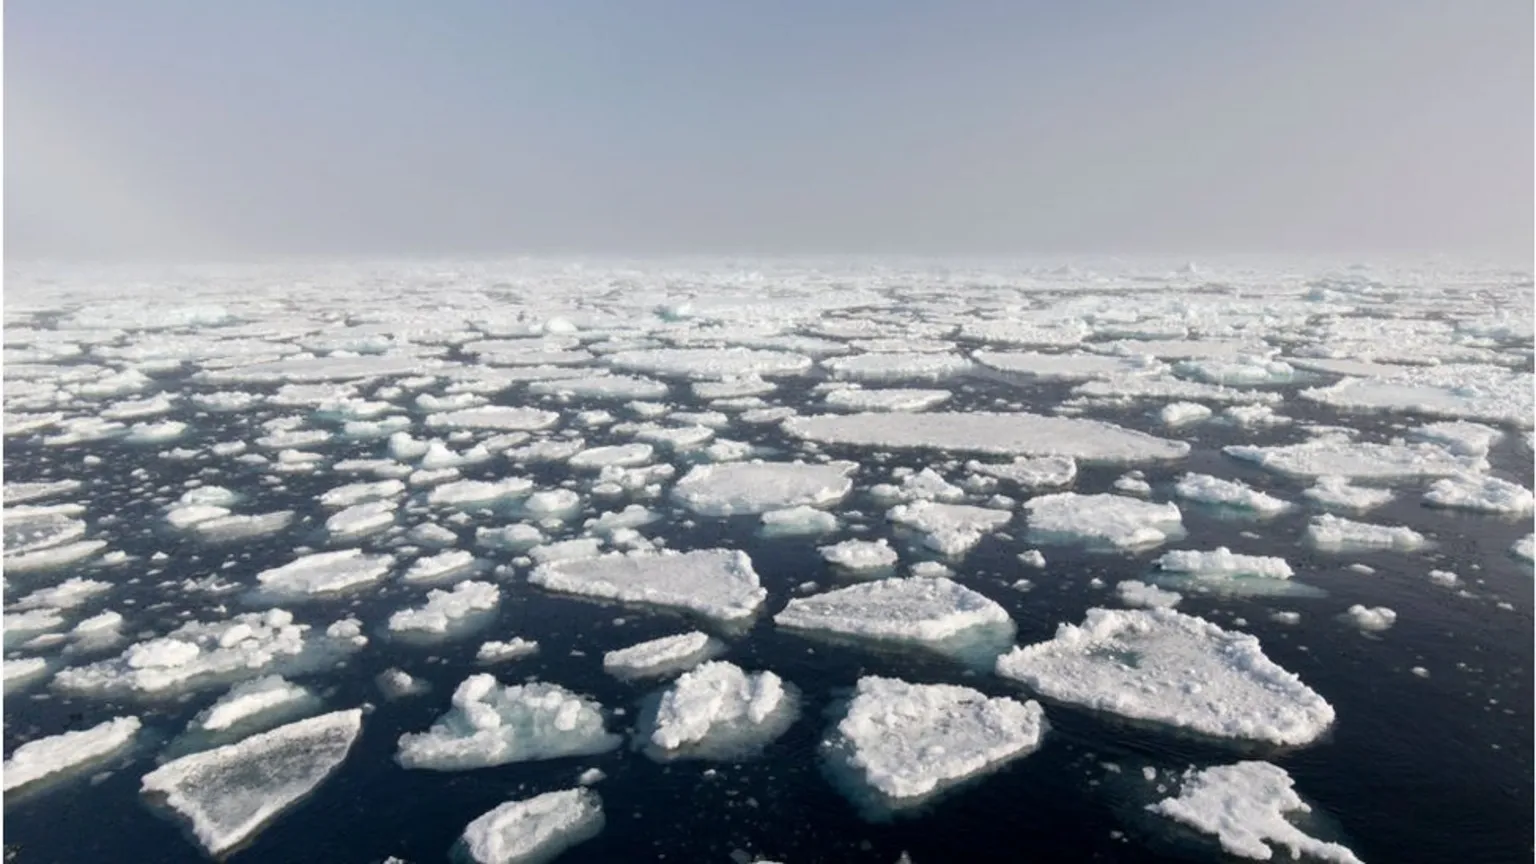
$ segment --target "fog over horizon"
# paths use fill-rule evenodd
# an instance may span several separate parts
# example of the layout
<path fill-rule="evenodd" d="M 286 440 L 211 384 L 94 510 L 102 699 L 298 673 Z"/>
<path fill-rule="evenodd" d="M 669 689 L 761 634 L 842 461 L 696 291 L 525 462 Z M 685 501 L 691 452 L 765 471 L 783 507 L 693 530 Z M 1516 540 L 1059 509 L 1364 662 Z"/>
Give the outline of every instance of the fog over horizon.
<path fill-rule="evenodd" d="M 581 2 L 420 4 L 347 0 L 245 4 L 18 0 L 5 6 L 5 254 L 8 260 L 235 259 L 278 255 L 715 254 L 757 255 L 1436 254 L 1489 258 L 1529 267 L 1533 240 L 1533 8 L 1527 1 L 1217 3 L 880 2 L 747 4 Z"/>

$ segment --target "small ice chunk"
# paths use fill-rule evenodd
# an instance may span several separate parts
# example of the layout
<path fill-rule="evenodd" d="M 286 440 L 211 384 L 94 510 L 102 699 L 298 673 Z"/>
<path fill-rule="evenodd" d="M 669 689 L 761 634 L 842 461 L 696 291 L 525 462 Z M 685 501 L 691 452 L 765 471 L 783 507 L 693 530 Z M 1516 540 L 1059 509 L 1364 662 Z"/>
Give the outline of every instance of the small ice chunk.
<path fill-rule="evenodd" d="M 447 634 L 451 628 L 462 625 L 475 614 L 493 611 L 500 603 L 500 589 L 490 582 L 464 581 L 456 584 L 449 590 L 431 590 L 424 606 L 394 612 L 388 620 L 388 629 L 395 633 L 408 633 Z"/>
<path fill-rule="evenodd" d="M 1211 417 L 1213 412 L 1209 407 L 1198 403 L 1186 402 L 1176 402 L 1164 406 L 1159 413 L 1159 418 L 1164 425 L 1175 427 L 1187 425 L 1203 421 Z"/>
<path fill-rule="evenodd" d="M 501 687 L 491 674 L 470 675 L 455 690 L 450 711 L 440 717 L 427 732 L 405 734 L 399 739 L 396 760 L 404 768 L 444 771 L 461 770 L 574 755 L 589 755 L 615 749 L 622 739 L 606 731 L 601 705 L 554 684 L 539 682 Z"/>
<path fill-rule="evenodd" d="M 1395 494 L 1390 490 L 1359 487 L 1351 485 L 1348 477 L 1336 476 L 1321 476 L 1316 479 L 1314 486 L 1304 491 L 1303 495 L 1325 509 L 1348 512 L 1361 512 L 1375 508 L 1391 501 Z"/>
<path fill-rule="evenodd" d="M 1121 476 L 1113 482 L 1112 487 L 1115 491 L 1142 497 L 1150 497 L 1152 490 L 1151 484 L 1145 478 L 1143 473 L 1139 471 L 1132 471 Z"/>
<path fill-rule="evenodd" d="M 871 817 L 914 807 L 963 782 L 994 771 L 1006 763 L 1036 751 L 1048 727 L 1040 704 L 987 695 L 969 688 L 944 684 L 913 684 L 897 679 L 868 676 L 861 678 L 847 711 L 822 744 L 821 752 L 832 773 Z"/>
<path fill-rule="evenodd" d="M 965 654 L 974 648 L 990 649 L 1001 640 L 1011 640 L 1015 626 L 1005 610 L 994 601 L 947 578 L 912 577 L 866 582 L 816 595 L 792 599 L 774 619 L 778 627 L 874 641 L 916 645 L 951 654 Z"/>
<path fill-rule="evenodd" d="M 514 637 L 505 641 L 494 640 L 483 643 L 476 652 L 476 661 L 482 663 L 496 663 L 508 661 L 531 655 L 538 652 L 540 644 L 536 641 L 523 639 L 522 637 Z"/>
<path fill-rule="evenodd" d="M 109 720 L 88 729 L 71 731 L 30 741 L 17 747 L 3 765 L 3 790 L 7 792 L 108 757 L 119 752 L 131 744 L 141 725 L 138 717 L 126 716 Z"/>
<path fill-rule="evenodd" d="M 522 800 L 506 802 L 478 817 L 467 825 L 455 848 L 456 855 L 476 864 L 534 864 L 551 861 L 567 850 L 599 834 L 605 823 L 600 797 L 590 789 L 581 788 L 547 793 Z"/>
<path fill-rule="evenodd" d="M 208 854 L 216 856 L 241 843 L 315 789 L 341 765 L 361 731 L 362 709 L 349 709 L 306 719 L 246 738 L 240 742 L 172 760 L 142 777 L 142 792 L 188 821 L 197 840 Z"/>
<path fill-rule="evenodd" d="M 416 526 L 406 535 L 411 542 L 421 545 L 441 547 L 455 545 L 459 539 L 457 533 L 446 527 L 430 521 Z"/>
<path fill-rule="evenodd" d="M 675 551 L 612 553 L 582 560 L 553 562 L 537 566 L 529 576 L 529 582 L 545 589 L 603 599 L 685 610 L 725 622 L 751 618 L 767 597 L 747 554 L 736 550 L 706 549 L 680 553 Z"/>
<path fill-rule="evenodd" d="M 189 731 L 223 731 L 239 724 L 245 724 L 261 715 L 280 711 L 316 701 L 308 689 L 290 682 L 278 675 L 272 675 L 237 684 L 210 706 L 195 716 L 189 724 Z"/>
<path fill-rule="evenodd" d="M 1067 487 L 1076 479 L 1078 469 L 1076 460 L 1068 456 L 1041 456 L 1037 457 L 1019 457 L 1010 463 L 985 463 L 974 461 L 965 463 L 967 469 L 978 474 L 1012 482 L 1026 489 Z"/>
<path fill-rule="evenodd" d="M 885 569 L 894 566 L 899 557 L 886 539 L 882 538 L 874 541 L 866 541 L 854 539 L 819 548 L 822 557 L 829 562 L 852 571 L 864 571 Z"/>
<path fill-rule="evenodd" d="M 1395 622 L 1397 615 L 1395 611 L 1386 607 L 1367 607 L 1356 603 L 1348 608 L 1346 615 L 1361 630 L 1371 632 L 1383 631 L 1391 627 Z"/>
<path fill-rule="evenodd" d="M 723 652 L 725 644 L 699 630 L 686 633 L 658 638 L 606 653 L 603 658 L 603 668 L 610 674 L 625 680 L 663 676 L 688 669 Z"/>
<path fill-rule="evenodd" d="M 824 398 L 824 403 L 827 407 L 842 411 L 889 412 L 916 412 L 942 404 L 951 398 L 950 391 L 935 389 L 900 388 L 868 389 L 852 387 L 846 387 L 831 391 Z"/>
<path fill-rule="evenodd" d="M 1233 553 L 1226 547 L 1219 547 L 1213 551 L 1179 550 L 1164 553 L 1154 564 L 1162 571 L 1206 577 L 1252 577 L 1274 579 L 1289 579 L 1293 574 L 1292 568 L 1282 557 L 1246 555 Z"/>
<path fill-rule="evenodd" d="M 559 413 L 528 407 L 500 406 L 482 406 L 432 414 L 427 420 L 428 427 L 436 429 L 465 429 L 506 431 L 533 431 L 550 427 L 559 421 Z"/>
<path fill-rule="evenodd" d="M 582 451 L 572 456 L 567 464 L 579 470 L 599 470 L 610 465 L 624 467 L 647 464 L 653 459 L 653 449 L 650 444 L 642 443 L 630 443 L 632 444 L 597 447 Z"/>
<path fill-rule="evenodd" d="M 810 535 L 830 533 L 838 530 L 839 522 L 834 515 L 807 505 L 764 512 L 761 517 L 764 532 L 771 535 Z"/>
<path fill-rule="evenodd" d="M 365 555 L 359 548 L 306 554 L 285 565 L 261 571 L 256 578 L 263 592 L 273 596 L 296 598 L 337 592 L 375 582 L 387 575 L 394 565 L 394 557 L 389 555 Z"/>
<path fill-rule="evenodd" d="M 1433 569 L 1429 571 L 1428 577 L 1432 583 L 1445 587 L 1454 587 L 1458 585 L 1460 580 L 1457 574 L 1453 572 L 1437 569 Z"/>
<path fill-rule="evenodd" d="M 521 505 L 524 514 L 535 519 L 555 518 L 562 519 L 572 516 L 580 511 L 582 504 L 580 495 L 568 489 L 555 489 L 536 492 L 528 496 Z"/>
<path fill-rule="evenodd" d="M 796 693 L 771 671 L 748 673 L 726 661 L 709 661 L 683 674 L 661 697 L 654 717 L 641 734 L 648 745 L 647 752 L 655 758 L 738 758 L 745 753 L 756 752 L 783 733 L 793 721 L 799 708 Z"/>
<path fill-rule="evenodd" d="M 442 582 L 479 570 L 480 563 L 470 551 L 455 549 L 449 549 L 430 556 L 417 559 L 401 578 L 406 582 L 423 583 Z"/>
<path fill-rule="evenodd" d="M 1223 849 L 1233 855 L 1267 862 L 1275 857 L 1275 846 L 1285 849 L 1293 860 L 1301 858 L 1344 864 L 1363 864 L 1350 850 L 1340 844 L 1322 841 L 1307 834 L 1285 817 L 1290 812 L 1308 813 L 1311 809 L 1293 789 L 1294 781 L 1283 769 L 1266 762 L 1250 761 L 1201 769 L 1190 768 L 1183 776 L 1178 795 L 1147 806 L 1148 810 L 1181 823 L 1203 833 L 1215 835 Z"/>
<path fill-rule="evenodd" d="M 1171 441 L 1095 420 L 1016 413 L 957 412 L 913 413 L 898 412 L 827 415 L 791 418 L 782 425 L 789 435 L 821 443 L 898 449 L 921 448 L 1017 456 L 1060 456 L 1111 463 L 1182 459 L 1190 450 L 1188 443 Z"/>
<path fill-rule="evenodd" d="M 1426 505 L 1442 508 L 1517 516 L 1529 515 L 1536 506 L 1536 496 L 1521 485 L 1490 476 L 1475 476 L 1467 475 L 1436 480 L 1424 495 Z"/>
<path fill-rule="evenodd" d="M 1136 580 L 1126 580 L 1116 584 L 1116 592 L 1121 602 L 1128 606 L 1147 608 L 1172 608 L 1182 600 L 1182 595 L 1176 592 L 1163 590 Z"/>
<path fill-rule="evenodd" d="M 17 611 L 46 608 L 63 609 L 73 608 L 111 589 L 112 583 L 75 576 L 71 577 L 56 585 L 33 591 L 8 608 Z"/>
<path fill-rule="evenodd" d="M 1225 631 L 1213 623 L 1169 609 L 1112 610 L 1090 608 L 1082 625 L 1061 624 L 1053 640 L 1017 648 L 997 660 L 997 674 L 1023 683 L 1045 697 L 1133 719 L 1153 722 L 1213 737 L 1299 746 L 1317 739 L 1334 721 L 1334 708 L 1292 674 L 1266 658 L 1253 635 Z"/>
<path fill-rule="evenodd" d="M 330 508 L 344 508 L 371 501 L 396 497 L 404 493 L 406 487 L 402 481 L 396 478 L 371 482 L 359 482 L 332 488 L 321 495 L 319 501 L 322 506 Z"/>
<path fill-rule="evenodd" d="M 1317 517 L 1309 524 L 1306 534 L 1308 541 L 1317 549 L 1330 552 L 1343 552 L 1361 550 L 1384 549 L 1408 552 L 1416 551 L 1428 545 L 1428 540 L 1421 534 L 1405 526 L 1385 526 L 1352 521 L 1328 513 Z"/>
<path fill-rule="evenodd" d="M 699 515 L 712 516 L 754 515 L 773 510 L 802 505 L 824 507 L 840 501 L 853 487 L 850 475 L 856 467 L 853 463 L 842 462 L 826 464 L 739 462 L 696 466 L 675 485 L 673 494 L 681 504 Z"/>
<path fill-rule="evenodd" d="M 1268 516 L 1279 514 L 1291 509 L 1292 504 L 1254 489 L 1240 482 L 1225 480 L 1209 475 L 1189 473 L 1179 479 L 1174 488 L 1175 494 L 1180 498 L 1206 504 L 1251 511 L 1258 514 Z"/>
<path fill-rule="evenodd" d="M 1294 625 L 1299 624 L 1301 617 L 1299 613 L 1292 611 L 1276 611 L 1270 615 L 1270 619 L 1275 622 L 1288 625 Z"/>
<path fill-rule="evenodd" d="M 396 699 L 426 693 L 431 689 L 429 684 L 424 680 L 417 678 L 398 668 L 390 668 L 376 676 L 375 682 L 387 699 Z"/>
<path fill-rule="evenodd" d="M 1528 534 L 1515 542 L 1510 550 L 1512 554 L 1529 562 L 1536 559 L 1536 534 Z"/>
<path fill-rule="evenodd" d="M 1154 546 L 1183 535 L 1181 512 L 1173 503 L 1154 503 L 1108 494 L 1083 495 L 1075 493 L 1058 493 L 1031 499 L 1025 503 L 1030 535 L 1039 542 L 1068 541 L 1126 549 Z"/>
<path fill-rule="evenodd" d="M 379 500 L 355 505 L 346 508 L 330 516 L 325 523 L 326 528 L 333 539 L 351 539 L 378 532 L 394 525 L 397 502 L 393 500 Z"/>
<path fill-rule="evenodd" d="M 1038 569 L 1043 569 L 1047 562 L 1045 557 L 1041 551 L 1037 549 L 1030 549 L 1016 556 L 1022 565 Z"/>
<path fill-rule="evenodd" d="M 48 668 L 48 661 L 40 656 L 15 659 L 8 659 L 3 661 L 3 679 L 5 688 L 9 689 L 15 686 L 20 686 L 31 681 L 46 672 Z"/>
<path fill-rule="evenodd" d="M 1459 455 L 1478 457 L 1486 457 L 1493 446 L 1503 439 L 1504 433 L 1497 429 L 1486 425 L 1465 421 L 1432 422 L 1412 430 L 1409 437 L 1439 445 Z"/>
<path fill-rule="evenodd" d="M 970 550 L 988 533 L 1008 523 L 1014 517 L 1011 512 L 960 504 L 948 504 L 922 500 L 907 504 L 897 505 L 886 513 L 890 521 L 921 533 L 924 545 L 945 555 L 958 556 Z"/>

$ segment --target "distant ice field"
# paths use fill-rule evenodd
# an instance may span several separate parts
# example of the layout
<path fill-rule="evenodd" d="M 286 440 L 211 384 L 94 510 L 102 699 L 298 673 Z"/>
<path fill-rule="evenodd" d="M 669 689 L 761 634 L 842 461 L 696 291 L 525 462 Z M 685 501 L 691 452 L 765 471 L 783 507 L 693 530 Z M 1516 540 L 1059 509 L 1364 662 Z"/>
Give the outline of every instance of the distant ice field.
<path fill-rule="evenodd" d="M 438 861 L 450 860 L 669 861 L 1129 861 L 1329 860 L 1503 862 L 1529 856 L 1533 799 L 1532 288 L 1530 273 L 1424 265 L 943 262 L 344 262 L 209 268 L 16 268 L 7 280 L 4 329 L 4 722 L 6 854 L 12 861 Z"/>

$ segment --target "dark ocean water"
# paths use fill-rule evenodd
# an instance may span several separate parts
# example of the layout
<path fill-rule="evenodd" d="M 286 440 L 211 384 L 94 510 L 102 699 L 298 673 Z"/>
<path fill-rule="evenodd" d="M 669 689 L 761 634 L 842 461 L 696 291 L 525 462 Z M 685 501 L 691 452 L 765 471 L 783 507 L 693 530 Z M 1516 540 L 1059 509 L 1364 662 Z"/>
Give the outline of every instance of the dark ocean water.
<path fill-rule="evenodd" d="M 725 658 L 749 670 L 771 669 L 800 689 L 804 705 L 799 721 L 758 758 L 739 763 L 655 762 L 626 747 L 607 754 L 448 773 L 402 770 L 392 759 L 398 736 L 430 726 L 474 663 L 480 641 L 516 635 L 540 641 L 539 654 L 491 668 L 503 682 L 540 678 L 592 696 L 616 713 L 610 726 L 626 731 L 657 684 L 620 682 L 601 671 L 602 652 L 700 625 L 683 617 L 549 595 L 526 584 L 523 567 L 503 583 L 502 607 L 489 627 L 437 645 L 404 644 L 382 633 L 388 613 L 418 603 L 427 589 L 390 583 L 337 599 L 284 605 L 305 622 L 322 624 L 355 613 L 367 625 L 372 644 L 338 668 L 292 679 L 322 692 L 330 710 L 371 704 L 360 740 L 343 766 L 313 797 L 280 817 L 230 860 L 284 862 L 442 861 L 466 822 L 505 800 L 572 786 L 582 770 L 599 767 L 607 827 L 598 837 L 566 853 L 561 862 L 725 861 L 740 853 L 783 861 L 981 861 L 1221 861 L 1212 849 L 1137 815 L 1142 803 L 1104 764 L 1179 769 L 1257 755 L 1286 769 L 1332 833 L 1368 862 L 1516 863 L 1532 856 L 1532 566 L 1508 553 L 1531 521 L 1438 511 L 1420 506 L 1420 483 L 1401 484 L 1398 499 L 1360 519 L 1414 527 L 1436 541 L 1428 551 L 1325 554 L 1304 546 L 1306 482 L 1277 477 L 1219 452 L 1228 443 L 1286 443 L 1307 437 L 1297 425 L 1255 430 L 1204 424 L 1171 433 L 1157 425 L 1150 403 L 1090 415 L 1194 444 L 1187 461 L 1143 467 L 1156 500 L 1170 500 L 1172 481 L 1187 470 L 1241 480 L 1304 506 L 1274 519 L 1237 518 L 1181 501 L 1188 537 L 1169 547 L 1280 555 L 1326 596 L 1253 598 L 1188 595 L 1178 609 L 1258 636 L 1270 658 L 1298 675 L 1337 708 L 1338 724 L 1321 743 L 1291 751 L 1233 749 L 1048 704 L 1050 732 L 1040 750 L 917 811 L 886 823 L 867 823 L 821 772 L 816 748 L 841 699 L 862 674 L 964 684 L 994 695 L 1027 695 L 1012 683 L 938 657 L 840 645 L 774 629 L 769 619 L 804 582 L 842 585 L 814 548 L 846 537 L 891 537 L 907 563 L 932 556 L 909 550 L 865 491 L 896 467 L 940 465 L 956 457 L 827 447 L 821 452 L 861 463 L 854 494 L 837 508 L 844 530 L 824 537 L 764 538 L 755 518 L 691 518 L 664 500 L 650 503 L 668 517 L 642 530 L 678 549 L 726 546 L 747 551 L 770 594 L 766 611 L 746 633 L 731 633 Z M 91 575 L 121 584 L 81 614 L 111 607 L 126 615 L 128 635 L 162 633 L 187 619 L 214 620 L 245 610 L 239 594 L 211 598 L 162 584 L 213 573 L 252 584 L 258 571 L 287 562 L 298 545 L 324 546 L 319 493 L 363 476 L 282 475 L 280 490 L 262 481 L 271 471 L 209 456 L 178 462 L 118 441 L 45 448 L 32 439 L 8 439 L 4 461 L 7 482 L 80 478 L 90 522 L 136 560 Z M 35 683 L 5 699 L 5 747 L 128 712 L 140 715 L 148 732 L 139 748 L 95 776 L 79 776 L 5 800 L 7 859 L 19 862 L 193 862 L 205 858 L 177 824 L 143 803 L 137 788 L 158 747 L 223 691 L 215 686 L 169 702 L 119 702 L 60 696 Z M 1022 516 L 952 566 L 959 581 L 1003 604 L 1017 622 L 1019 643 L 1041 641 L 1094 605 L 1116 606 L 1114 583 L 1145 576 L 1162 549 L 1110 554 L 1045 544 L 1046 569 L 1021 568 L 1015 556 L 1029 547 Z M 276 537 L 216 546 L 194 543 L 163 529 L 163 509 L 193 477 L 248 494 L 240 513 L 294 508 L 302 517 Z M 993 378 L 954 382 L 950 410 L 987 409 L 999 398 L 1048 407 L 1065 389 Z M 181 448 L 259 437 L 261 420 L 305 410 L 263 407 L 246 413 L 172 415 L 193 424 Z M 1279 411 L 1300 421 L 1353 426 L 1368 440 L 1385 440 L 1427 419 L 1405 415 L 1344 415 L 1291 399 Z M 1491 455 L 1496 475 L 1531 485 L 1532 455 L 1518 434 L 1510 434 Z M 1400 614 L 1391 630 L 1367 636 L 1337 617 L 1353 603 L 1389 606 Z M 402 668 L 433 686 L 427 695 L 386 701 L 373 679 L 390 666 Z M 465 469 L 466 478 L 526 473 L 546 488 L 567 479 L 558 465 L 519 470 L 498 459 Z M 806 450 L 771 426 L 736 425 L 721 433 L 796 456 Z M 1106 492 L 1125 468 L 1084 466 L 1072 490 Z M 384 443 L 337 440 L 319 449 L 332 459 L 382 455 Z M 812 412 L 809 381 L 789 382 L 768 399 Z M 1430 582 L 1434 567 L 1460 573 L 1469 597 Z M 486 513 L 455 529 L 469 548 L 475 527 L 511 521 Z M 61 575 L 13 576 L 12 598 Z M 418 495 L 402 511 L 402 527 L 430 519 Z M 614 405 L 578 400 L 559 405 L 573 429 L 575 410 Z M 583 427 L 589 446 L 629 440 Z M 1282 608 L 1302 614 L 1298 625 L 1275 623 L 1269 615 Z M 364 540 L 370 550 L 399 545 L 398 533 Z M 584 518 L 624 504 L 588 501 Z M 1008 586 L 1022 576 L 1036 585 L 1025 593 Z M 521 404 L 515 388 L 492 401 Z M 168 377 L 166 389 L 198 388 Z"/>

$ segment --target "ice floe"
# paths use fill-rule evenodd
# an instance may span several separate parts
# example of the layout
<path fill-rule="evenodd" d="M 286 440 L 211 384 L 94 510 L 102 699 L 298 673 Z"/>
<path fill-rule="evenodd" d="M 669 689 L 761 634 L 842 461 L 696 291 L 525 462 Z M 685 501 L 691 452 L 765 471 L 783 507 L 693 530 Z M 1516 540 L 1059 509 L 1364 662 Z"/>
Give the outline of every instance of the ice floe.
<path fill-rule="evenodd" d="M 831 391 L 824 398 L 823 402 L 828 408 L 853 412 L 913 412 L 920 411 L 942 404 L 951 398 L 950 392 L 946 390 L 903 388 L 868 389 L 856 387 L 846 387 Z"/>
<path fill-rule="evenodd" d="M 823 464 L 754 462 L 696 466 L 674 486 L 673 495 L 681 504 L 696 513 L 708 516 L 758 515 L 768 511 L 803 505 L 823 507 L 839 502 L 852 488 L 851 474 L 856 466 L 846 462 Z"/>
<path fill-rule="evenodd" d="M 973 548 L 986 534 L 1007 524 L 1014 517 L 1011 512 L 960 504 L 950 504 L 920 500 L 909 504 L 898 505 L 888 511 L 887 518 L 892 522 L 915 531 L 921 535 L 923 545 L 944 555 L 959 556 Z"/>
<path fill-rule="evenodd" d="M 1364 631 L 1373 632 L 1383 631 L 1390 628 L 1396 622 L 1397 614 L 1393 609 L 1385 607 L 1367 607 L 1361 604 L 1353 604 L 1346 612 L 1346 616 L 1355 626 Z"/>
<path fill-rule="evenodd" d="M 662 637 L 605 653 L 602 666 L 610 674 L 625 680 L 663 676 L 691 668 L 722 653 L 725 649 L 725 644 L 701 631 L 692 631 L 687 633 Z"/>
<path fill-rule="evenodd" d="M 794 436 L 821 443 L 898 449 L 921 448 L 1015 456 L 1065 456 L 1085 461 L 1109 463 L 1176 460 L 1188 455 L 1189 444 L 1163 439 L 1101 421 L 1027 414 L 969 413 L 907 413 L 895 412 L 794 417 L 782 424 L 785 431 Z"/>
<path fill-rule="evenodd" d="M 748 673 L 730 662 L 707 661 L 686 672 L 661 694 L 653 717 L 648 716 L 640 734 L 649 754 L 660 759 L 690 758 L 735 759 L 754 753 L 785 732 L 798 713 L 798 695 L 772 671 Z"/>
<path fill-rule="evenodd" d="M 1464 475 L 1437 479 L 1422 496 L 1426 505 L 1440 508 L 1518 516 L 1529 514 L 1536 506 L 1536 498 L 1530 490 L 1518 484 L 1489 476 Z"/>
<path fill-rule="evenodd" d="M 369 555 L 356 548 L 303 555 L 287 564 L 261 571 L 256 577 L 263 594 L 276 598 L 291 599 L 334 593 L 377 582 L 392 570 L 395 560 L 391 555 Z"/>
<path fill-rule="evenodd" d="M 761 516 L 764 533 L 771 536 L 792 536 L 826 534 L 837 530 L 839 526 L 838 518 L 831 513 L 806 505 L 764 512 Z"/>
<path fill-rule="evenodd" d="M 1118 599 L 1127 606 L 1146 608 L 1172 608 L 1182 601 L 1182 595 L 1177 592 L 1164 590 L 1137 580 L 1126 580 L 1116 584 L 1115 588 Z"/>
<path fill-rule="evenodd" d="M 1190 473 L 1182 476 L 1174 486 L 1175 496 L 1186 500 L 1238 510 L 1243 510 L 1266 516 L 1278 515 L 1292 508 L 1291 503 L 1254 489 L 1239 481 L 1226 480 L 1209 475 Z"/>
<path fill-rule="evenodd" d="M 851 571 L 859 572 L 886 569 L 893 567 L 899 559 L 896 551 L 890 547 L 889 542 L 883 538 L 875 541 L 865 541 L 854 539 L 828 546 L 820 547 L 819 551 L 824 559 L 833 564 Z"/>
<path fill-rule="evenodd" d="M 1350 512 L 1363 512 L 1381 506 L 1396 497 L 1392 490 L 1353 486 L 1348 477 L 1325 475 L 1317 477 L 1313 486 L 1301 493 L 1307 498 L 1327 510 Z"/>
<path fill-rule="evenodd" d="M 1338 476 L 1347 478 L 1404 479 L 1457 475 L 1486 470 L 1487 462 L 1479 457 L 1460 456 L 1432 444 L 1383 444 L 1324 437 L 1303 443 L 1281 446 L 1230 445 L 1223 448 L 1226 455 L 1255 463 L 1268 470 L 1283 474 L 1306 477 Z"/>
<path fill-rule="evenodd" d="M 1168 609 L 1130 610 L 1089 609 L 1082 625 L 1061 624 L 1053 640 L 1017 648 L 997 660 L 997 674 L 1021 682 L 1044 697 L 1136 720 L 1160 724 L 1211 737 L 1301 746 L 1316 739 L 1334 722 L 1334 708 L 1292 674 L 1270 661 L 1252 635 L 1226 631 L 1211 622 Z"/>
<path fill-rule="evenodd" d="M 1012 639 L 1014 624 L 1005 610 L 996 602 L 947 578 L 908 577 L 865 582 L 819 594 L 790 600 L 786 607 L 773 618 L 776 625 L 789 629 L 876 642 L 922 647 L 965 659 L 996 653 Z"/>
<path fill-rule="evenodd" d="M 1072 457 L 1045 456 L 1036 458 L 1020 457 L 1009 463 L 985 463 L 974 461 L 965 463 L 967 470 L 986 476 L 1012 482 L 1026 489 L 1057 488 L 1070 485 L 1077 476 L 1077 463 Z"/>
<path fill-rule="evenodd" d="M 8 793 L 42 780 L 75 770 L 121 752 L 131 744 L 141 727 L 139 718 L 132 716 L 114 718 L 87 729 L 70 731 L 26 742 L 15 749 L 0 769 L 4 791 Z"/>
<path fill-rule="evenodd" d="M 1226 547 L 1219 547 L 1212 551 L 1177 550 L 1164 553 L 1155 563 L 1161 571 L 1203 577 L 1252 577 L 1270 579 L 1290 579 L 1294 572 L 1286 560 L 1280 557 L 1236 554 Z"/>
<path fill-rule="evenodd" d="M 1031 499 L 1024 504 L 1031 538 L 1036 542 L 1084 543 L 1093 546 L 1101 545 L 1117 549 L 1136 549 L 1159 545 L 1183 535 L 1182 516 L 1177 506 L 1171 503 L 1155 503 L 1109 494 L 1082 495 L 1075 493 L 1057 493 Z"/>
<path fill-rule="evenodd" d="M 536 408 L 505 406 L 482 406 L 432 414 L 426 421 L 427 427 L 437 429 L 465 429 L 507 431 L 536 431 L 552 426 L 559 421 L 559 413 Z"/>
<path fill-rule="evenodd" d="M 620 744 L 619 736 L 607 732 L 601 705 L 554 684 L 540 682 L 502 687 L 490 674 L 475 674 L 462 681 L 452 696 L 452 708 L 423 733 L 409 733 L 400 737 L 396 759 L 404 768 L 444 771 L 463 770 L 519 762 L 598 753 L 614 749 Z"/>
<path fill-rule="evenodd" d="M 1334 552 L 1343 552 L 1379 549 L 1409 552 L 1416 551 L 1428 545 L 1428 538 L 1407 526 L 1386 526 L 1359 522 L 1328 514 L 1323 514 L 1313 519 L 1306 530 L 1306 537 L 1309 543 L 1319 550 Z"/>
<path fill-rule="evenodd" d="M 726 622 L 750 618 L 767 598 L 749 557 L 739 550 L 705 549 L 679 553 L 674 551 L 615 553 L 580 560 L 553 562 L 537 566 L 529 576 L 529 583 L 549 590 L 602 599 L 675 609 Z"/>
<path fill-rule="evenodd" d="M 482 643 L 476 651 L 476 661 L 482 663 L 500 663 L 533 655 L 539 651 L 539 642 L 512 636 L 511 640 L 493 640 Z"/>
<path fill-rule="evenodd" d="M 567 850 L 598 835 L 605 823 L 600 797 L 591 789 L 579 788 L 541 794 L 525 799 L 506 802 L 474 819 L 465 828 L 454 849 L 455 855 L 475 864 L 537 864 L 551 861 Z"/>
<path fill-rule="evenodd" d="M 461 581 L 448 590 L 436 589 L 428 592 L 425 605 L 395 612 L 388 620 L 388 629 L 394 633 L 419 633 L 441 635 L 475 621 L 480 617 L 477 613 L 486 613 L 496 609 L 500 602 L 500 590 L 495 584 L 477 581 Z"/>

